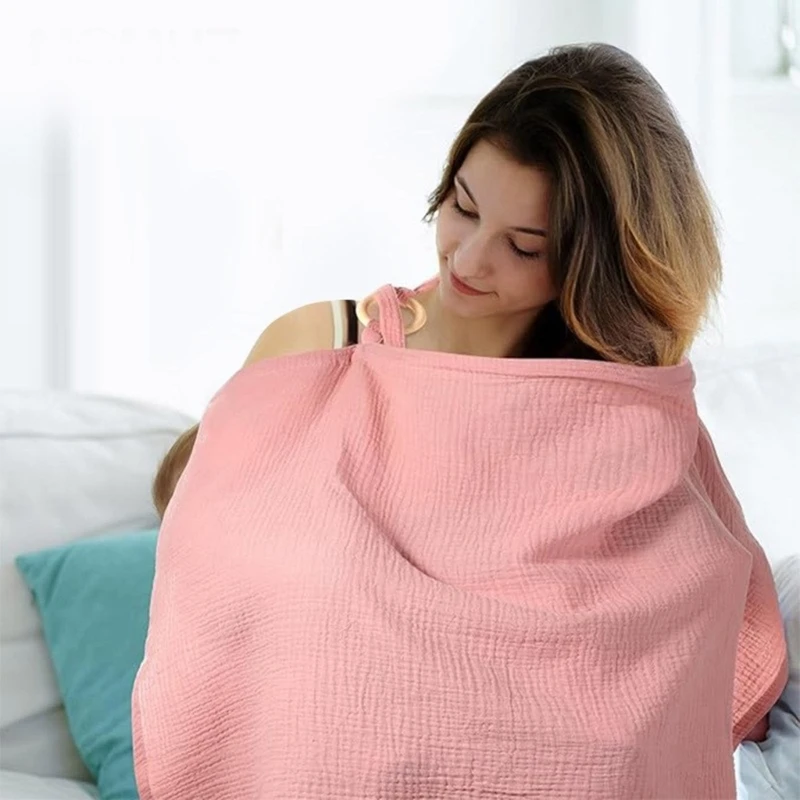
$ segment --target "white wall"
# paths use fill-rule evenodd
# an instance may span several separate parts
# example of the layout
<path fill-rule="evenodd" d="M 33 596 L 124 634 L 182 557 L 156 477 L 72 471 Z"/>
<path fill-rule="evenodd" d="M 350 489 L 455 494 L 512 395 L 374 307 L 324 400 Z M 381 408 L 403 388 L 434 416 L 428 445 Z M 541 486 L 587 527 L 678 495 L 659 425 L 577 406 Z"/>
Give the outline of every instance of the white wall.
<path fill-rule="evenodd" d="M 724 226 L 723 238 L 726 273 L 722 303 L 722 329 L 726 343 L 741 344 L 760 342 L 800 341 L 800 89 L 780 85 L 773 94 L 744 85 L 734 90 L 730 103 L 727 149 L 729 169 L 718 187 L 718 198 Z"/>
<path fill-rule="evenodd" d="M 17 35 L 0 32 L 0 57 L 15 69 L 0 76 L 5 123 L 0 128 L 0 257 L 2 386 L 61 386 L 155 400 L 195 413 L 243 359 L 260 330 L 278 314 L 301 303 L 336 296 L 360 296 L 386 281 L 411 285 L 435 271 L 430 232 L 420 220 L 454 134 L 477 99 L 514 65 L 556 43 L 602 39 L 630 49 L 655 72 L 677 105 L 724 216 L 726 267 L 724 312 L 713 335 L 732 343 L 797 336 L 797 248 L 792 221 L 799 218 L 797 116 L 769 102 L 753 124 L 751 100 L 729 101 L 718 20 L 695 0 L 538 0 L 446 0 L 380 4 L 351 0 L 333 5 L 314 1 L 274 6 L 232 1 L 224 10 L 186 12 L 143 2 L 123 18 L 106 7 L 85 2 L 18 21 Z M 48 96 L 61 97 L 67 109 L 62 118 Z"/>
<path fill-rule="evenodd" d="M 0 181 L 0 300 L 0 318 L 2 325 L 2 373 L 6 382 L 13 381 L 32 386 L 44 385 L 49 380 L 44 359 L 46 328 L 41 300 L 44 293 L 43 254 L 42 242 L 38 237 L 44 211 L 45 195 L 43 156 L 44 123 L 26 116 L 22 119 L 7 108 L 0 119 L 2 142 L 0 146 L 0 173 L 5 179 Z"/>
<path fill-rule="evenodd" d="M 65 273 L 65 220 L 59 215 L 58 202 L 64 202 L 67 176 L 58 168 L 64 153 L 64 129 L 56 112 L 41 103 L 29 102 L 0 105 L 0 356 L 0 376 L 5 386 L 66 386 L 68 363 L 63 345 L 66 322 L 57 294 L 62 290 Z"/>
<path fill-rule="evenodd" d="M 411 284 L 435 271 L 429 231 L 420 221 L 451 139 L 476 100 L 509 69 L 555 42 L 603 38 L 609 23 L 596 3 L 578 0 L 555 4 L 502 0 L 411 2 L 390 6 L 350 0 L 342 4 L 298 3 L 263 10 L 255 4 L 232 4 L 226 17 L 167 20 L 152 6 L 132 21 L 112 18 L 87 4 L 84 16 L 29 21 L 29 52 L 17 51 L 34 68 L 27 89 L 37 82 L 67 99 L 70 149 L 63 169 L 69 174 L 69 241 L 63 242 L 69 289 L 59 296 L 71 323 L 67 338 L 69 385 L 78 390 L 119 394 L 167 403 L 195 413 L 243 359 L 260 330 L 273 318 L 299 303 L 340 295 L 357 296 L 388 280 Z M 9 360 L 4 385 L 53 385 L 49 375 Z M 52 215 L 35 214 L 35 239 L 51 239 Z M 49 251 L 37 258 L 37 275 L 53 272 Z M 28 348 L 29 365 L 49 356 L 46 347 Z M 46 317 L 43 296 L 36 314 Z M 626 3 L 615 2 L 618 20 Z"/>

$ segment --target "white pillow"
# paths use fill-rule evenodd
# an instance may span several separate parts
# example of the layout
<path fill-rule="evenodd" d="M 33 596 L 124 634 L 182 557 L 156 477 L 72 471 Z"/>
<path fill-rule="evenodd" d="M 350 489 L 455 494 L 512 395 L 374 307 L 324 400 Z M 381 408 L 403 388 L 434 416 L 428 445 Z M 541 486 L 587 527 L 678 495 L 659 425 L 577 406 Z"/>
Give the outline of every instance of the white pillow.
<path fill-rule="evenodd" d="M 781 561 L 774 573 L 786 634 L 789 657 L 789 680 L 778 702 L 769 713 L 770 730 L 767 739 L 763 743 L 743 742 L 736 754 L 738 800 L 794 800 L 800 797 L 800 554 Z"/>
<path fill-rule="evenodd" d="M 191 418 L 175 411 L 123 399 L 55 392 L 1 391 L 0 402 L 0 769 L 85 780 L 88 776 L 69 735 L 54 674 L 32 598 L 12 562 L 17 555 L 67 543 L 80 538 L 117 531 L 152 528 L 158 525 L 149 490 L 159 461 L 179 433 L 194 424 Z"/>
<path fill-rule="evenodd" d="M 800 343 L 736 348 L 706 348 L 692 353 L 692 360 L 697 376 L 696 396 L 699 413 L 709 430 L 723 468 L 742 506 L 749 528 L 764 550 L 773 568 L 783 559 L 797 552 L 797 533 L 800 529 L 800 504 L 797 498 L 797 480 L 800 472 Z"/>
<path fill-rule="evenodd" d="M 99 796 L 95 787 L 86 783 L 54 778 L 43 778 L 11 771 L 0 770 L 0 797 L 4 800 L 96 800 Z"/>

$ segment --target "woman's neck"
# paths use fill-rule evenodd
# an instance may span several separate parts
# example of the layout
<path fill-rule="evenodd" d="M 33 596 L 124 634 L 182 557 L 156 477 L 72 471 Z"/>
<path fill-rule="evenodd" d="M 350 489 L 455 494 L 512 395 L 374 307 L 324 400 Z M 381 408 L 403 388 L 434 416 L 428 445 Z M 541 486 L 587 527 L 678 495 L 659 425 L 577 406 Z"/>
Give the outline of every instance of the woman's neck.
<path fill-rule="evenodd" d="M 469 318 L 458 316 L 441 303 L 438 283 L 415 296 L 425 309 L 428 320 L 421 330 L 407 337 L 407 348 L 497 358 L 515 356 L 518 346 L 534 319 L 533 314 L 516 316 L 492 316 Z"/>

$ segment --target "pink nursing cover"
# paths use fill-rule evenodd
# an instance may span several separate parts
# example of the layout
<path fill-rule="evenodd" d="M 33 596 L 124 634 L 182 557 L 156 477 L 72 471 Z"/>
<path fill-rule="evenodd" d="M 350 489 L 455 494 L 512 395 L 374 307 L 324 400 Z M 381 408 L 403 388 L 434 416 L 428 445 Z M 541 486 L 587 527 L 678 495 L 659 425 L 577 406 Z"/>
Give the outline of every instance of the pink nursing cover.
<path fill-rule="evenodd" d="M 392 287 L 378 293 L 383 343 L 375 342 L 375 324 L 360 346 L 264 360 L 242 369 L 217 393 L 203 417 L 195 449 L 162 524 L 146 654 L 132 694 L 136 773 L 142 799 L 228 800 L 386 798 L 734 798 L 733 748 L 775 702 L 786 679 L 785 645 L 772 576 L 762 551 L 749 532 L 694 407 L 692 367 L 644 368 L 586 361 L 493 359 L 404 349 L 399 308 Z"/>

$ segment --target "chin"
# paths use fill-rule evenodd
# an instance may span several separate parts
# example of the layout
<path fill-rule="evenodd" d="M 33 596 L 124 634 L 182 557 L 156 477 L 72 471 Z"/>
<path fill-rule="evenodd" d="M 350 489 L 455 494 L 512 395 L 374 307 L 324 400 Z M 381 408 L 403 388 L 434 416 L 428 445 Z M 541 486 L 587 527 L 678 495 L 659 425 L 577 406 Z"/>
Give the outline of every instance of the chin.
<path fill-rule="evenodd" d="M 484 305 L 485 298 L 465 296 L 456 291 L 449 282 L 449 277 L 444 273 L 438 287 L 439 299 L 442 306 L 455 315 L 464 318 L 471 318 L 485 315 L 487 311 L 485 304 Z"/>

